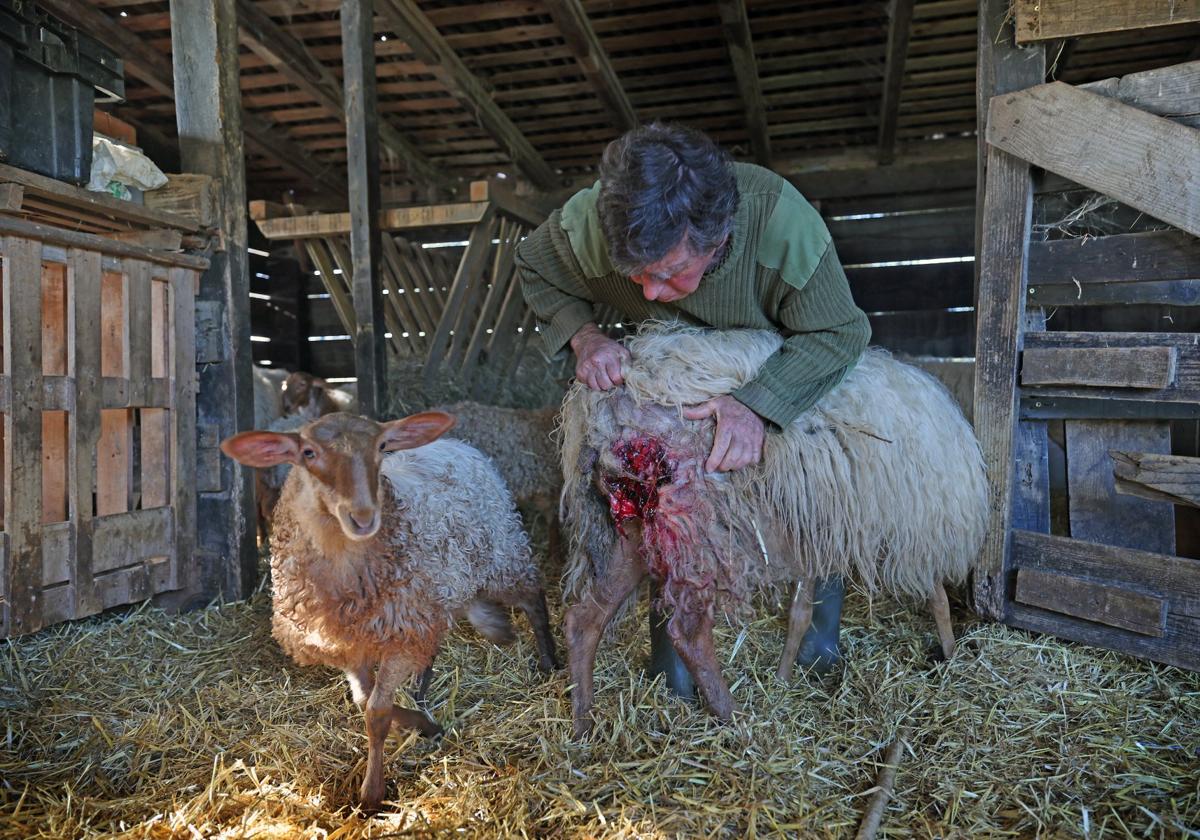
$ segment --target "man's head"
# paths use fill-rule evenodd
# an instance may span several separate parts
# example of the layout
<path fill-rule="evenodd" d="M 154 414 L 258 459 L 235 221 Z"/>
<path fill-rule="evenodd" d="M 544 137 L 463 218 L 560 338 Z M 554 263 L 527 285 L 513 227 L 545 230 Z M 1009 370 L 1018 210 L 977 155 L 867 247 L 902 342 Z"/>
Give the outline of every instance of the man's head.
<path fill-rule="evenodd" d="M 607 146 L 601 164 L 601 187 L 598 205 L 600 220 L 614 266 L 640 284 L 648 300 L 676 301 L 696 290 L 701 277 L 726 242 L 731 231 L 738 198 L 734 173 L 728 156 L 704 134 L 686 127 L 656 123 L 630 131 Z"/>

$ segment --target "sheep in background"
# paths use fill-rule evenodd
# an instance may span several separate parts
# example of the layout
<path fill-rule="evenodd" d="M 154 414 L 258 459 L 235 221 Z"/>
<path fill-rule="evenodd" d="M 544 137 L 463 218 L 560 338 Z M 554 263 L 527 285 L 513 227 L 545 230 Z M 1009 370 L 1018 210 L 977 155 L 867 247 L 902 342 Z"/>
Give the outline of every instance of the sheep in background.
<path fill-rule="evenodd" d="M 562 474 L 554 432 L 558 410 L 554 407 L 542 409 L 509 409 L 463 401 L 431 409 L 452 414 L 458 420 L 450 436 L 471 444 L 489 456 L 507 485 L 518 507 L 536 512 L 547 522 L 549 559 L 556 567 L 561 561 L 561 541 L 558 514 L 558 505 L 562 482 Z"/>
<path fill-rule="evenodd" d="M 333 388 L 325 380 L 303 371 L 297 371 L 289 374 L 283 386 L 282 403 L 282 416 L 300 415 L 314 419 L 329 413 L 341 411 L 351 413 L 357 412 L 357 401 L 353 392 L 346 388 Z"/>
<path fill-rule="evenodd" d="M 285 462 L 293 465 L 277 507 L 271 557 L 274 637 L 298 664 L 326 664 L 345 671 L 355 701 L 365 712 L 368 741 L 367 768 L 360 796 L 364 808 L 377 809 L 384 795 L 383 747 L 393 723 L 435 737 L 442 729 L 422 713 L 393 704 L 395 691 L 406 679 L 430 666 L 445 633 L 464 616 L 486 637 L 498 643 L 511 641 L 514 632 L 505 606 L 521 607 L 531 622 L 537 644 L 539 667 L 545 672 L 558 666 L 541 581 L 507 490 L 486 457 L 465 443 L 437 439 L 453 425 L 454 418 L 441 412 L 427 412 L 383 424 L 339 412 L 305 425 L 298 433 L 245 432 L 223 441 L 221 450 L 245 465 L 266 469 Z"/>
<path fill-rule="evenodd" d="M 287 371 L 263 368 L 257 365 L 252 365 L 253 378 L 254 420 L 256 428 L 263 428 L 283 415 L 282 385 Z"/>
<path fill-rule="evenodd" d="M 661 581 L 671 638 L 714 713 L 728 719 L 735 707 L 712 646 L 715 613 L 737 614 L 755 593 L 799 580 L 789 618 L 789 633 L 778 675 L 786 680 L 811 613 L 812 580 L 836 575 L 855 575 L 869 594 L 883 589 L 899 597 L 929 599 L 946 655 L 954 648 L 943 582 L 963 580 L 982 542 L 986 522 L 987 488 L 978 443 L 949 394 L 936 380 L 878 350 L 869 350 L 841 384 L 786 429 L 767 438 L 762 463 L 731 474 L 707 474 L 703 467 L 714 439 L 712 421 L 684 421 L 679 408 L 727 393 L 748 382 L 782 343 L 778 334 L 744 330 L 721 332 L 657 324 L 629 342 L 632 358 L 622 388 L 596 393 L 576 384 L 566 397 L 563 410 L 564 505 L 571 546 L 564 588 L 573 604 L 566 613 L 576 734 L 590 730 L 595 651 L 605 627 L 647 573 Z"/>

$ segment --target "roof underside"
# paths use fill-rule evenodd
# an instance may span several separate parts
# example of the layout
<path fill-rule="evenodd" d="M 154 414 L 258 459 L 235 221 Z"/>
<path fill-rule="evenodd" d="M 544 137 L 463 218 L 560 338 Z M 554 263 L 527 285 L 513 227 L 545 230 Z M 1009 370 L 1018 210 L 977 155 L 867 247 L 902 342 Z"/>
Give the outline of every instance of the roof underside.
<path fill-rule="evenodd" d="M 877 143 L 889 22 L 886 3 L 833 0 L 747 0 L 747 10 L 772 155 L 775 160 L 821 155 Z M 564 180 L 575 180 L 592 172 L 605 144 L 621 131 L 549 13 L 546 0 L 421 0 L 419 8 L 521 133 Z M 640 120 L 676 120 L 705 130 L 739 157 L 752 157 L 743 99 L 730 60 L 717 3 L 682 0 L 582 0 L 585 12 Z M 518 173 L 497 140 L 386 24 L 375 18 L 379 111 L 430 160 L 451 175 L 469 178 Z M 917 0 L 896 126 L 899 144 L 972 136 L 975 130 L 976 0 Z M 345 165 L 345 129 L 340 118 L 243 45 L 240 57 L 243 104 L 332 168 Z M 1051 74 L 1068 82 L 1083 82 L 1183 61 L 1193 56 L 1200 24 L 1082 38 L 1068 50 L 1069 63 Z M 256 0 L 256 4 L 339 79 L 341 68 L 339 0 Z M 168 3 L 161 0 L 91 0 L 166 56 L 171 48 Z M 115 114 L 174 137 L 173 102 L 128 73 L 127 100 Z M 248 149 L 247 178 L 251 196 L 269 197 L 302 184 L 275 159 Z M 411 185 L 404 162 L 384 156 L 384 184 Z M 1052 66 L 1061 44 L 1051 44 L 1047 63 Z"/>

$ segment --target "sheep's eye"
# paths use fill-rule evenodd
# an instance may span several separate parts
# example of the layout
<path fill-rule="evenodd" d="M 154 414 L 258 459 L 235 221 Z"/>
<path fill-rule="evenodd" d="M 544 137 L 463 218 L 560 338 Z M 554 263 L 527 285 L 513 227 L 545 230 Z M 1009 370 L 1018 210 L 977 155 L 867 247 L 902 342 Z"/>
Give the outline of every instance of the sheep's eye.
<path fill-rule="evenodd" d="M 380 453 L 385 453 L 387 449 L 387 443 L 382 441 L 379 445 L 378 449 Z"/>
<path fill-rule="evenodd" d="M 304 448 L 302 453 L 305 459 L 310 460 L 315 459 L 316 453 L 314 449 L 310 448 Z"/>

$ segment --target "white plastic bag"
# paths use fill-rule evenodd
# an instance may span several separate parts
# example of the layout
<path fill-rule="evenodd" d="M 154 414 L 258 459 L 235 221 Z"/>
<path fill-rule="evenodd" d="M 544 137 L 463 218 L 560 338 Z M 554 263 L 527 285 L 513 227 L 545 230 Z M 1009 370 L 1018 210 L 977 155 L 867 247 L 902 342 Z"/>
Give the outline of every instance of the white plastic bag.
<path fill-rule="evenodd" d="M 106 138 L 93 136 L 93 160 L 90 180 L 87 186 L 90 191 L 106 192 L 127 200 L 131 195 L 126 187 L 133 187 L 144 191 L 158 188 L 166 184 L 168 179 L 154 163 L 138 149 L 112 142 Z"/>

